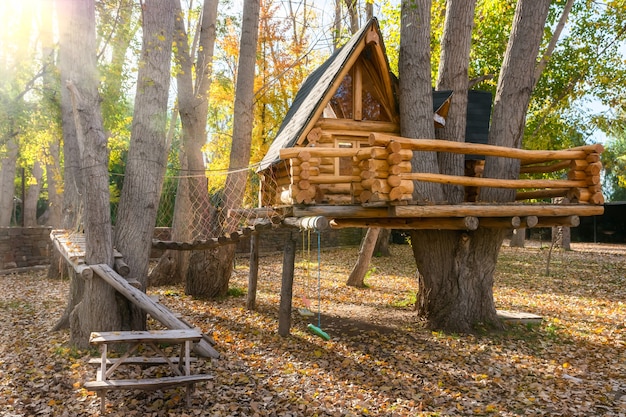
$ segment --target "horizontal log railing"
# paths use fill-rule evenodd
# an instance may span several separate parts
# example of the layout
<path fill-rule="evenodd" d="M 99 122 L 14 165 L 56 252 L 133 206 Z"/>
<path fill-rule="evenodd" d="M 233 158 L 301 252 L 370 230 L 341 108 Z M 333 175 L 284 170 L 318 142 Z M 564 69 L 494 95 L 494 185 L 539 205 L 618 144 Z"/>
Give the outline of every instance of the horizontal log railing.
<path fill-rule="evenodd" d="M 282 200 L 298 203 L 313 204 L 323 193 L 323 187 L 343 184 L 350 187 L 352 203 L 400 202 L 412 200 L 414 181 L 420 181 L 459 185 L 467 187 L 487 187 L 515 189 L 517 201 L 562 197 L 567 197 L 572 204 L 582 202 L 598 205 L 603 204 L 604 198 L 601 193 L 600 174 L 602 167 L 599 157 L 604 148 L 599 144 L 583 146 L 564 150 L 527 150 L 488 145 L 428 139 L 411 139 L 380 133 L 371 133 L 369 137 L 369 147 L 353 148 L 313 147 L 283 149 L 280 153 L 281 158 L 290 161 L 290 183 Z M 482 178 L 482 169 L 474 171 L 477 176 L 458 176 L 428 173 L 416 173 L 411 171 L 411 161 L 414 151 L 447 152 L 460 154 L 492 156 L 520 160 L 520 175 L 527 175 L 563 172 L 562 176 L 568 179 L 510 179 Z M 334 166 L 327 161 L 335 158 L 352 158 L 352 175 L 333 175 Z"/>

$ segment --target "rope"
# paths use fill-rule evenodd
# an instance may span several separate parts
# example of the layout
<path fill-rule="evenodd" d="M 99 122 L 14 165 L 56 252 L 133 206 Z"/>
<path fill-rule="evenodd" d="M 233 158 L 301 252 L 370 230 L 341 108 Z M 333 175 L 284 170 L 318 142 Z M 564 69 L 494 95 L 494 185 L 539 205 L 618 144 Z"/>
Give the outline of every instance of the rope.
<path fill-rule="evenodd" d="M 321 328 L 321 235 L 319 230 L 317 230 L 318 255 L 318 327 Z"/>

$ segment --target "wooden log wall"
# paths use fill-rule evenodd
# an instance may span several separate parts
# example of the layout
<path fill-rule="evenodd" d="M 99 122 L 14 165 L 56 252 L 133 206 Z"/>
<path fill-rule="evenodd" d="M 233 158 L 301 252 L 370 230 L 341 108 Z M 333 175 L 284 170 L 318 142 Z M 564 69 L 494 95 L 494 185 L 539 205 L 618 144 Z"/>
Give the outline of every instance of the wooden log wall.
<path fill-rule="evenodd" d="M 403 180 L 400 175 L 411 172 L 411 165 L 412 151 L 404 149 L 394 143 L 390 143 L 385 147 L 373 147 L 362 149 L 353 159 L 355 170 L 359 173 L 361 180 L 354 194 L 355 202 L 362 203 L 371 203 L 408 200 L 412 199 L 413 182 L 409 180 Z"/>

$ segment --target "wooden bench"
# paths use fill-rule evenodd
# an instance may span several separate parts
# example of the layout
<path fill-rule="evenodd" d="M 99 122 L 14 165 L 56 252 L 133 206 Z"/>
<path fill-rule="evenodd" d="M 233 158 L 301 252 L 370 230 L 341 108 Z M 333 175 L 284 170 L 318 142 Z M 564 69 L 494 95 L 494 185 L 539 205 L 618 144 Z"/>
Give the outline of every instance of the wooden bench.
<path fill-rule="evenodd" d="M 190 358 L 191 344 L 202 339 L 202 335 L 199 331 L 191 329 L 180 329 L 179 330 L 135 331 L 93 332 L 90 336 L 90 343 L 100 346 L 101 356 L 100 360 L 92 359 L 88 362 L 100 365 L 95 381 L 85 382 L 84 387 L 89 390 L 97 391 L 101 399 L 101 414 L 106 413 L 106 394 L 108 390 L 125 389 L 142 389 L 147 390 L 165 388 L 178 385 L 186 385 L 187 406 L 191 406 L 191 392 L 195 383 L 212 379 L 213 375 L 201 374 L 191 375 L 190 364 L 194 358 Z M 158 365 L 168 365 L 174 374 L 173 376 L 157 378 L 133 379 L 111 379 L 115 369 L 124 364 L 137 364 L 149 366 Z M 129 348 L 121 358 L 108 358 L 109 344 L 130 344 Z M 161 344 L 181 345 L 179 357 L 170 357 L 158 346 Z M 153 357 L 145 357 L 131 356 L 141 346 L 147 346 L 157 355 Z"/>

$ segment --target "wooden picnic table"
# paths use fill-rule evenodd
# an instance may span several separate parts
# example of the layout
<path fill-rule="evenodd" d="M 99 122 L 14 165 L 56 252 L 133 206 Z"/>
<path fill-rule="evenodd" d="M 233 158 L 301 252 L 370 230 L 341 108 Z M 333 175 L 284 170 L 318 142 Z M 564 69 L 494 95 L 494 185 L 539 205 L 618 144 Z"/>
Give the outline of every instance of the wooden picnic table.
<path fill-rule="evenodd" d="M 106 410 L 106 394 L 108 390 L 123 389 L 157 389 L 186 384 L 187 405 L 191 406 L 191 393 L 194 383 L 212 379 L 213 375 L 201 374 L 192 374 L 190 365 L 193 359 L 190 355 L 192 343 L 202 340 L 202 334 L 195 329 L 176 329 L 174 330 L 135 331 L 91 332 L 89 343 L 100 346 L 101 358 L 89 361 L 100 365 L 95 381 L 86 382 L 84 387 L 90 390 L 97 391 L 101 399 L 101 413 L 104 414 Z M 112 378 L 116 369 L 123 364 L 139 364 L 148 366 L 161 365 L 168 365 L 174 375 L 160 378 L 116 379 Z M 119 358 L 108 358 L 109 346 L 114 344 L 130 344 L 129 349 Z M 171 357 L 158 345 L 162 344 L 180 345 L 180 352 L 178 357 Z M 151 357 L 137 356 L 130 356 L 139 350 L 140 346 L 148 346 L 156 355 Z"/>

